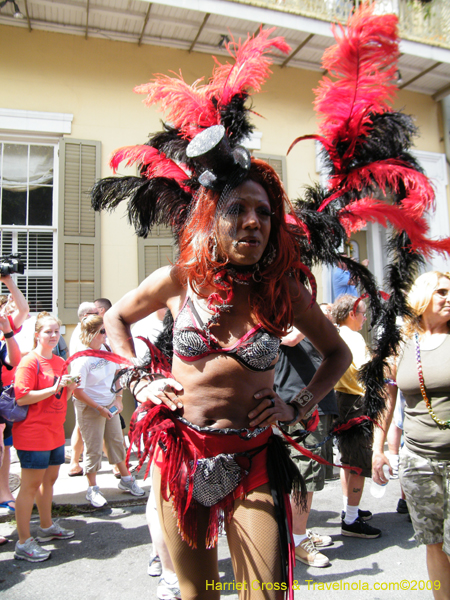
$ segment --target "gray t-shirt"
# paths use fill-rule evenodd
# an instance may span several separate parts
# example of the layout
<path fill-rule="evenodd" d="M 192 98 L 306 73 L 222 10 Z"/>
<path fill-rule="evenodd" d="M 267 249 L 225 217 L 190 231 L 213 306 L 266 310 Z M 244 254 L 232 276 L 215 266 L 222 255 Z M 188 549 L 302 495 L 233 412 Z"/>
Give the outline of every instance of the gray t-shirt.
<path fill-rule="evenodd" d="M 409 339 L 405 344 L 397 369 L 397 385 L 404 395 L 406 401 L 404 425 L 405 444 L 411 450 L 417 454 L 426 458 L 445 460 L 450 460 L 450 431 L 446 429 L 440 429 L 429 414 L 420 390 L 414 339 Z M 433 411 L 439 419 L 445 421 L 450 419 L 450 335 L 447 335 L 442 343 L 436 348 L 432 350 L 421 350 L 421 358 L 425 387 L 427 396 L 431 402 Z"/>

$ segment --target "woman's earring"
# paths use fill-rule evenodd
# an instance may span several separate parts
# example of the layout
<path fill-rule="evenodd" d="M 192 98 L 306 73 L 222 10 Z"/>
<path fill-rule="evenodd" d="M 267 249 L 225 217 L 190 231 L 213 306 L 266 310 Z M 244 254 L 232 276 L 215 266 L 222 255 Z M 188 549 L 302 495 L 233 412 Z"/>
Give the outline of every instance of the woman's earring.
<path fill-rule="evenodd" d="M 215 235 L 210 238 L 212 243 L 211 255 L 211 259 L 213 262 L 217 262 L 218 257 L 217 250 L 218 245 L 216 236 Z"/>
<path fill-rule="evenodd" d="M 263 268 L 272 264 L 275 259 L 277 254 L 277 250 L 273 244 L 271 244 L 266 254 L 262 259 L 261 261 L 261 265 Z"/>
<path fill-rule="evenodd" d="M 252 277 L 255 282 L 258 283 L 262 281 L 262 277 L 261 276 L 259 263 L 256 263 L 254 267 L 254 270 L 252 274 Z"/>

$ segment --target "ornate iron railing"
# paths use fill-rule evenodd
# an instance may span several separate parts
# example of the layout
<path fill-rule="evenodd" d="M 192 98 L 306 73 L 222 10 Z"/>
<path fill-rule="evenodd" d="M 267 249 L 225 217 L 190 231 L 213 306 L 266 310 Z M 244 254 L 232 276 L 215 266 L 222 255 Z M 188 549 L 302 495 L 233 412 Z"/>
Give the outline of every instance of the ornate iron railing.
<path fill-rule="evenodd" d="M 369 0 L 377 5 L 377 11 L 381 13 L 396 13 L 399 17 L 399 28 L 402 39 L 438 46 L 450 49 L 450 0 Z M 345 22 L 354 6 L 360 4 L 363 0 L 231 0 L 240 3 L 272 9 L 321 20 Z"/>

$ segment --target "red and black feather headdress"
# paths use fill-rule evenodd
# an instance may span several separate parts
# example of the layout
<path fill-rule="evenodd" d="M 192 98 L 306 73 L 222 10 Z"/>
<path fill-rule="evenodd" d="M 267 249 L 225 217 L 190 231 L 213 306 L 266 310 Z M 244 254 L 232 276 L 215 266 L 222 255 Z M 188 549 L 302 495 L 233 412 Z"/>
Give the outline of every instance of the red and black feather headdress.
<path fill-rule="evenodd" d="M 251 110 L 246 104 L 251 92 L 258 92 L 270 73 L 271 58 L 267 54 L 276 49 L 286 54 L 290 49 L 281 37 L 270 37 L 274 29 L 261 30 L 257 36 L 249 37 L 244 43 L 231 41 L 226 47 L 234 62 L 221 64 L 217 61 L 210 80 L 204 85 L 200 79 L 188 86 L 181 74 L 174 76 L 158 75 L 148 83 L 134 88 L 137 93 L 146 94 L 145 103 L 149 106 L 159 103 L 168 123 L 163 123 L 163 130 L 151 136 L 147 144 L 120 148 L 113 155 L 110 163 L 115 174 L 120 163 L 124 162 L 126 166 L 137 164 L 141 177 L 110 177 L 99 181 L 92 190 L 92 205 L 95 210 L 112 210 L 123 201 L 127 201 L 128 216 L 139 236 L 146 237 L 153 226 L 161 224 L 170 225 L 177 237 L 185 224 L 193 196 L 201 185 L 220 190 L 233 175 L 235 185 L 248 169 L 250 162 L 249 154 L 240 144 L 254 131 L 248 116 Z M 188 151 L 189 144 L 200 134 L 205 138 L 217 137 L 218 131 L 227 148 L 229 161 L 224 161 L 225 155 L 221 147 L 220 161 L 210 157 L 210 165 Z M 201 175 L 208 170 L 202 181 Z"/>
<path fill-rule="evenodd" d="M 346 27 L 334 26 L 336 43 L 324 53 L 322 64 L 327 73 L 316 90 L 315 108 L 320 119 L 319 134 L 300 137 L 292 143 L 289 152 L 301 139 L 314 139 L 320 142 L 329 177 L 327 187 L 309 186 L 303 197 L 294 202 L 296 215 L 304 230 L 302 257 L 310 266 L 319 263 L 333 265 L 343 262 L 369 298 L 374 337 L 372 361 L 363 368 L 361 376 L 366 389 L 366 413 L 373 419 L 377 420 L 385 404 L 383 388 L 387 358 L 396 352 L 401 337 L 395 317 L 408 315 L 406 295 L 426 257 L 433 252 L 450 252 L 450 239 L 431 240 L 425 214 L 434 204 L 434 189 L 410 151 L 417 130 L 411 117 L 390 108 L 396 93 L 397 62 L 399 55 L 396 15 L 374 15 L 374 5 L 365 4 L 353 13 Z M 388 259 L 385 287 L 390 297 L 380 295 L 376 281 L 368 269 L 340 253 L 340 248 L 352 232 L 360 230 L 370 222 L 376 222 L 390 229 L 386 251 Z"/>

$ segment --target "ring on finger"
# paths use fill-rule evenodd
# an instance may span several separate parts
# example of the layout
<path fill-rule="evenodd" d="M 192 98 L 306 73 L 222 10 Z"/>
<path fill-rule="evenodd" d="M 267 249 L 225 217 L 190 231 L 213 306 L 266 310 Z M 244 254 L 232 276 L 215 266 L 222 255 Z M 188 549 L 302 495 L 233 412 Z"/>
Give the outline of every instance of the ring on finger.
<path fill-rule="evenodd" d="M 158 392 L 162 392 L 164 393 L 170 390 L 171 388 L 168 384 L 164 383 L 158 387 Z"/>

